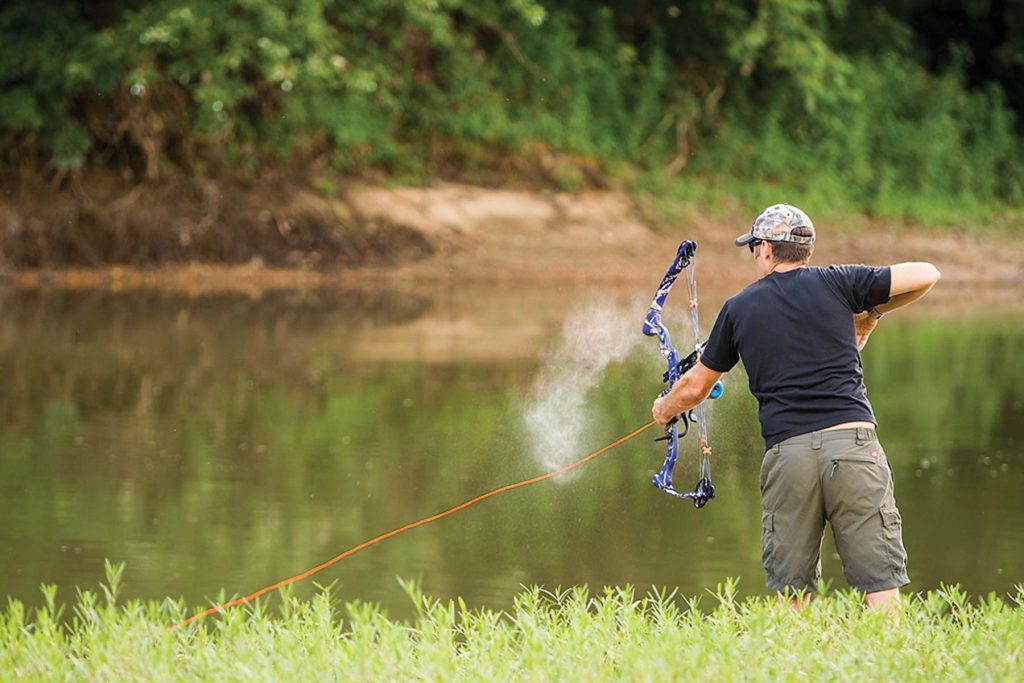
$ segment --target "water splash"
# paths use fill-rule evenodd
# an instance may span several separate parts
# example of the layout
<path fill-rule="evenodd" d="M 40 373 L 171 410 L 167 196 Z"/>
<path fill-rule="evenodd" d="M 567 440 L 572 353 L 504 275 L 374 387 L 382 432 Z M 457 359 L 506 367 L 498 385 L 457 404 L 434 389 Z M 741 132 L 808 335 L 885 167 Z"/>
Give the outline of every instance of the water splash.
<path fill-rule="evenodd" d="M 547 357 L 533 387 L 531 400 L 523 413 L 533 458 L 546 470 L 559 468 L 575 460 L 589 446 L 586 436 L 589 425 L 588 392 L 597 386 L 608 364 L 625 360 L 644 338 L 639 332 L 638 316 L 625 308 L 605 304 L 589 307 L 571 314 L 563 328 L 561 341 L 557 349 Z M 560 478 L 562 482 L 572 477 Z"/>

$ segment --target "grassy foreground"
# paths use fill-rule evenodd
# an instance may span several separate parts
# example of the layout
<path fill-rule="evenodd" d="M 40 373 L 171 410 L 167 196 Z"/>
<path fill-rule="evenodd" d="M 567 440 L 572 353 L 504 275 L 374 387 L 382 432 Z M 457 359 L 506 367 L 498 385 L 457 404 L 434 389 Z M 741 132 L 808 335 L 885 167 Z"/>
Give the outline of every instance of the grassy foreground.
<path fill-rule="evenodd" d="M 358 602 L 339 605 L 327 588 L 306 602 L 286 593 L 273 615 L 262 602 L 173 632 L 167 628 L 185 615 L 183 604 L 170 601 L 117 603 L 121 567 L 115 567 L 101 595 L 82 590 L 70 614 L 63 614 L 53 587 L 44 587 L 46 607 L 30 611 L 14 600 L 0 619 L 0 677 L 33 680 L 509 680 L 787 680 L 1017 680 L 1024 667 L 1024 587 L 1008 602 L 993 596 L 974 604 L 957 587 L 908 598 L 898 616 L 866 610 L 856 595 L 847 592 L 816 599 L 799 614 L 767 597 L 736 601 L 734 581 L 719 586 L 703 606 L 699 598 L 681 601 L 661 592 L 639 599 L 631 587 L 608 589 L 593 597 L 583 586 L 553 593 L 530 587 L 518 596 L 511 611 L 470 610 L 461 602 L 443 602 L 424 597 L 414 585 L 403 584 L 419 612 L 412 624 L 390 619 L 376 606 Z"/>

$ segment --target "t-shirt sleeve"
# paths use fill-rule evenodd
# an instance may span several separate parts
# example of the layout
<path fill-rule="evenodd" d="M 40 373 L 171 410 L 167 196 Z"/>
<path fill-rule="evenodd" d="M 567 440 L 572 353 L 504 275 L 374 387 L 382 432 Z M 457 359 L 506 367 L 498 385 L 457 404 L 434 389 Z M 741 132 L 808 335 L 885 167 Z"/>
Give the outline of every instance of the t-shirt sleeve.
<path fill-rule="evenodd" d="M 833 265 L 824 271 L 831 285 L 850 307 L 853 313 L 859 313 L 888 301 L 891 284 L 891 271 L 888 266 L 880 267 L 861 265 Z"/>
<path fill-rule="evenodd" d="M 725 373 L 731 370 L 739 360 L 739 356 L 735 341 L 732 322 L 729 313 L 729 303 L 728 300 L 721 310 L 700 356 L 700 362 L 713 371 Z"/>

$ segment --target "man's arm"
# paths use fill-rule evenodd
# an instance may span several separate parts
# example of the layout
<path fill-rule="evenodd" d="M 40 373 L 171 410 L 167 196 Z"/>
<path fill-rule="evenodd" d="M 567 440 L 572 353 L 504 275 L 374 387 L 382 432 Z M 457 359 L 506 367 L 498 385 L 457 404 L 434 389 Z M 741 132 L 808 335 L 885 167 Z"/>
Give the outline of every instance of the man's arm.
<path fill-rule="evenodd" d="M 930 263 L 922 262 L 907 262 L 890 266 L 891 281 L 890 286 L 890 301 L 875 307 L 878 311 L 884 313 L 897 309 L 914 301 L 926 294 L 940 278 L 941 274 L 937 268 Z"/>
<path fill-rule="evenodd" d="M 920 262 L 907 262 L 890 266 L 890 301 L 875 307 L 878 312 L 885 313 L 907 305 L 918 299 L 928 292 L 941 277 L 939 270 L 932 263 Z M 867 312 L 854 314 L 857 350 L 862 350 L 866 344 L 869 337 L 877 325 L 878 320 Z"/>
<path fill-rule="evenodd" d="M 652 407 L 652 417 L 661 424 L 666 424 L 678 415 L 693 408 L 705 400 L 722 374 L 709 368 L 699 361 L 694 366 L 680 377 L 667 395 L 656 399 Z"/>

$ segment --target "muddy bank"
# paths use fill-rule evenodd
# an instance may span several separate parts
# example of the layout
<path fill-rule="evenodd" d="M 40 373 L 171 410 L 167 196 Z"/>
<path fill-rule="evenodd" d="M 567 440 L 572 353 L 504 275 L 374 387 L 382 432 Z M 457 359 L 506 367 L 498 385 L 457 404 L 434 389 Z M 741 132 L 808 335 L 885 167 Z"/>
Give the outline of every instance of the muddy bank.
<path fill-rule="evenodd" d="M 338 187 L 275 179 L 226 183 L 192 180 L 119 192 L 120 184 L 111 178 L 91 177 L 88 186 L 77 183 L 51 196 L 35 194 L 0 201 L 0 278 L 18 286 L 161 287 L 191 291 L 231 289 L 300 288 L 339 284 L 442 280 L 514 282 L 644 282 L 661 269 L 680 238 L 697 239 L 704 283 L 731 288 L 750 280 L 749 253 L 732 247 L 732 240 L 752 219 L 738 208 L 679 205 L 678 218 L 668 223 L 634 197 L 614 190 L 561 193 L 483 188 L 450 184 L 428 188 Z M 819 238 L 813 263 L 848 262 L 882 263 L 924 259 L 938 264 L 945 282 L 1006 291 L 1017 297 L 1024 282 L 1024 234 L 981 237 L 916 228 L 860 217 L 839 220 L 817 219 Z"/>
<path fill-rule="evenodd" d="M 325 190 L 318 193 L 303 179 L 269 177 L 258 180 L 237 179 L 222 181 L 180 176 L 162 182 L 134 184 L 127 189 L 119 180 L 100 171 L 70 182 L 59 191 L 23 187 L 16 195 L 0 198 L 0 267 L 8 270 L 130 267 L 145 268 L 190 263 L 229 265 L 252 264 L 280 268 L 344 269 L 375 264 L 384 265 L 423 258 L 433 252 L 434 246 L 417 230 L 389 221 L 386 216 L 366 216 L 342 193 Z"/>

